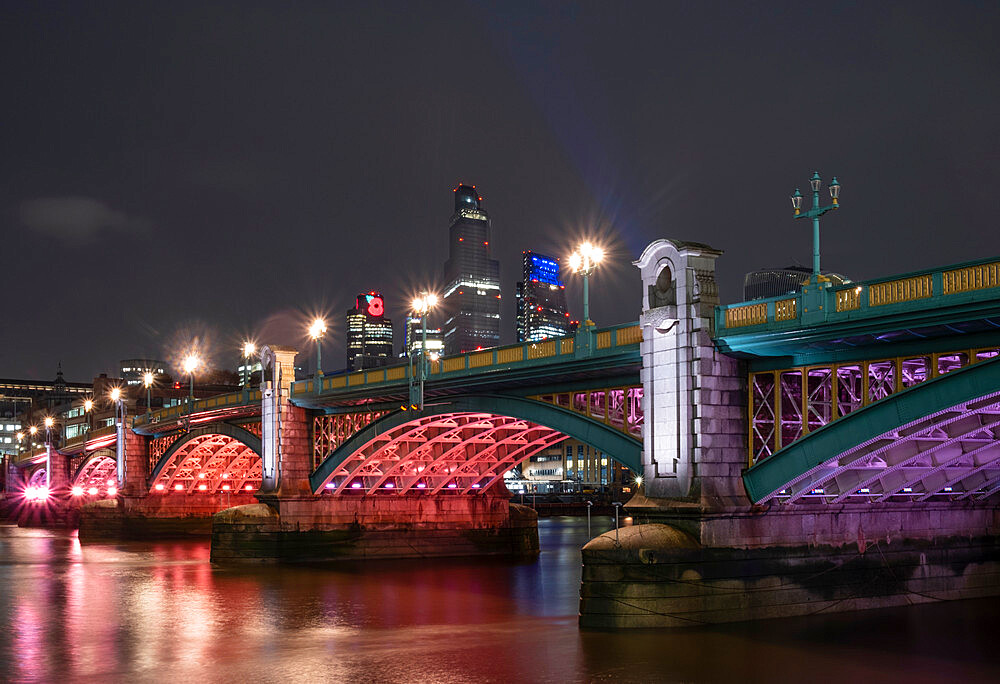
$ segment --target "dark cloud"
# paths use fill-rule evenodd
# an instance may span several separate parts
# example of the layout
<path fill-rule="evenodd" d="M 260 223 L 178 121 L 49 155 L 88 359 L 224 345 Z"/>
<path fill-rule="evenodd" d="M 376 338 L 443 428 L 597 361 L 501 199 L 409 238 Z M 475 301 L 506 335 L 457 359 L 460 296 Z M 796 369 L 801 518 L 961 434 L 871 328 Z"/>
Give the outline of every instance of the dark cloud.
<path fill-rule="evenodd" d="M 78 196 L 45 197 L 28 200 L 21 204 L 19 214 L 21 225 L 42 235 L 57 238 L 72 244 L 79 244 L 96 241 L 104 232 L 146 235 L 152 228 L 152 223 L 146 219 L 129 215 L 113 209 L 103 202 L 93 198 Z"/>

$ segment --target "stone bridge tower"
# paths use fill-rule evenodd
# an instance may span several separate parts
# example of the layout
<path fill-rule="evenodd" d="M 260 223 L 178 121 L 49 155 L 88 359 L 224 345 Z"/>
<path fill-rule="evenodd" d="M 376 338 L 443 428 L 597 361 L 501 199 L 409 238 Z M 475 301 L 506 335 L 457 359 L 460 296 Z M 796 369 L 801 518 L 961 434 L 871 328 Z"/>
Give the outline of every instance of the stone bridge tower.
<path fill-rule="evenodd" d="M 639 268 L 643 285 L 641 324 L 643 332 L 641 347 L 645 421 L 643 432 L 644 491 L 650 505 L 671 506 L 693 504 L 703 511 L 747 506 L 740 474 L 745 464 L 747 435 L 745 374 L 739 362 L 717 351 L 712 340 L 715 307 L 720 302 L 715 277 L 715 260 L 723 253 L 704 244 L 662 238 L 650 244 L 634 264 Z"/>

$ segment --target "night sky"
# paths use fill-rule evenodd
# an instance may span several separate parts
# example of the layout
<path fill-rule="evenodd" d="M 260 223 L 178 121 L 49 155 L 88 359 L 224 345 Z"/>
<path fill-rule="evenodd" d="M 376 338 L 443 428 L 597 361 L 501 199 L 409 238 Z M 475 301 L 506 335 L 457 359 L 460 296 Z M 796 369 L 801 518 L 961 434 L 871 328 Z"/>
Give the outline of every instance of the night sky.
<path fill-rule="evenodd" d="M 501 261 L 504 343 L 514 342 L 514 289 L 524 248 L 565 256 L 582 236 L 595 236 L 608 247 L 610 260 L 592 279 L 592 316 L 600 327 L 637 319 L 642 295 L 633 261 L 649 242 L 662 236 L 706 242 L 726 252 L 716 264 L 723 302 L 740 301 L 743 273 L 761 267 L 811 263 L 811 231 L 805 221 L 793 222 L 787 196 L 816 170 L 840 179 L 842 210 L 823 219 L 823 266 L 858 280 L 999 254 L 1000 4 L 947 2 L 633 3 L 397 2 L 4 2 L 0 22 L 4 101 L 0 141 L 0 210 L 4 295 L 0 377 L 53 378 L 59 360 L 69 380 L 117 370 L 118 359 L 148 355 L 171 360 L 195 337 L 218 365 L 234 366 L 241 338 L 296 345 L 313 355 L 302 335 L 309 315 L 325 311 L 330 328 L 323 359 L 326 370 L 344 367 L 344 314 L 358 292 L 380 288 L 398 325 L 414 292 L 441 283 L 455 184 L 475 183 L 493 220 L 493 255 Z M 581 287 L 571 276 L 567 285 L 574 317 L 581 315 Z"/>

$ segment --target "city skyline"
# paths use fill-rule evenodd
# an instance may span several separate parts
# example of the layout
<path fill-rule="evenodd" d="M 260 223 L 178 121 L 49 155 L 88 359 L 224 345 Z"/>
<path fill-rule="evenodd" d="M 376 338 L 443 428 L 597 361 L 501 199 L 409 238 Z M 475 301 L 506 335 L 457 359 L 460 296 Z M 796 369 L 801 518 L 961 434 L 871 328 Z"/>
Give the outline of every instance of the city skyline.
<path fill-rule="evenodd" d="M 13 103 L 2 136 L 0 223 L 5 240 L 10 322 L 0 346 L 0 377 L 51 377 L 59 360 L 69 378 L 87 379 L 131 356 L 164 359 L 195 337 L 230 367 L 245 336 L 310 349 L 302 330 L 315 312 L 327 313 L 326 359 L 343 359 L 345 336 L 338 320 L 356 292 L 378 287 L 399 303 L 427 288 L 437 288 L 447 250 L 445 189 L 464 181 L 487 189 L 502 290 L 502 343 L 514 342 L 516 262 L 525 248 L 564 258 L 585 237 L 605 242 L 609 258 L 592 280 L 592 318 L 600 325 L 630 318 L 640 310 L 633 261 L 647 242 L 660 237 L 700 241 L 724 251 L 717 276 L 723 302 L 739 301 L 745 272 L 810 261 L 810 231 L 787 215 L 787 196 L 816 170 L 843 183 L 843 210 L 823 220 L 823 266 L 859 280 L 1000 251 L 993 220 L 998 93 L 991 76 L 1000 61 L 990 30 L 998 9 L 962 3 L 855 7 L 848 11 L 801 6 L 780 13 L 638 3 L 629 13 L 644 20 L 622 22 L 616 8 L 599 6 L 528 8 L 514 4 L 482 8 L 275 8 L 237 14 L 209 3 L 198 12 L 167 8 L 154 19 L 110 2 L 101 10 L 73 5 L 60 14 L 35 4 L 6 7 L 2 33 Z M 580 318 L 580 279 L 569 276 L 566 290 L 572 318 Z"/>

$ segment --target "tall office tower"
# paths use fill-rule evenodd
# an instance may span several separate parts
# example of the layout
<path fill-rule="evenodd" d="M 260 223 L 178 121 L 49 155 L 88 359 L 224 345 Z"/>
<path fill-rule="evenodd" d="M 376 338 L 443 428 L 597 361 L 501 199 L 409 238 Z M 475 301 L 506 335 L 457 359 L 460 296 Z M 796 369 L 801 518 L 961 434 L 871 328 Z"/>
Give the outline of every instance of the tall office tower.
<path fill-rule="evenodd" d="M 421 316 L 407 316 L 406 322 L 404 346 L 401 356 L 406 357 L 413 355 L 418 356 L 423 345 L 424 333 L 421 323 Z M 441 328 L 432 328 L 429 319 L 426 334 L 428 354 L 442 354 L 444 345 Z"/>
<path fill-rule="evenodd" d="M 481 206 L 482 199 L 474 187 L 461 184 L 455 188 L 455 211 L 451 219 L 449 234 L 449 256 L 444 269 L 446 287 L 442 301 L 442 309 L 445 317 L 444 332 L 444 348 L 447 355 L 497 346 L 500 338 L 500 286 L 498 261 L 490 258 L 490 221 L 487 213 Z"/>
<path fill-rule="evenodd" d="M 393 334 L 391 320 L 384 316 L 385 308 L 381 293 L 374 291 L 357 295 L 355 308 L 347 311 L 347 366 L 351 371 L 388 365 L 392 357 L 393 347 Z"/>
<path fill-rule="evenodd" d="M 531 342 L 570 334 L 571 323 L 567 309 L 567 303 L 564 283 L 559 278 L 559 260 L 526 250 L 523 254 L 523 281 L 517 284 L 517 338 L 519 342 Z"/>

